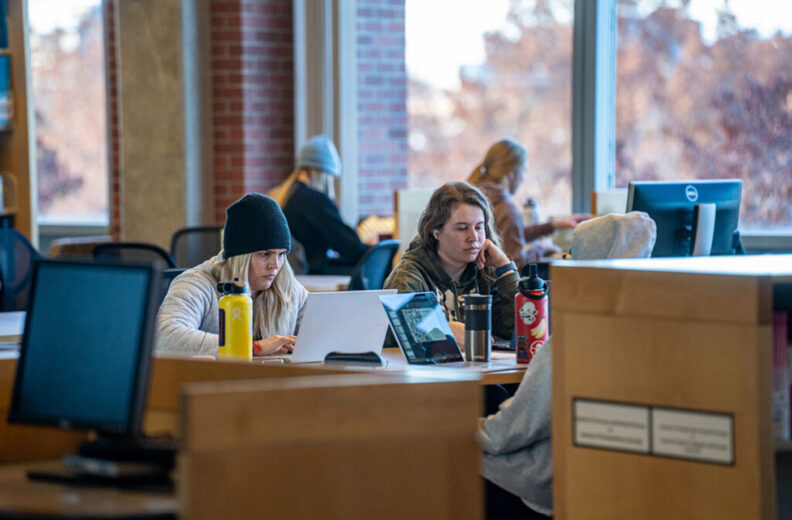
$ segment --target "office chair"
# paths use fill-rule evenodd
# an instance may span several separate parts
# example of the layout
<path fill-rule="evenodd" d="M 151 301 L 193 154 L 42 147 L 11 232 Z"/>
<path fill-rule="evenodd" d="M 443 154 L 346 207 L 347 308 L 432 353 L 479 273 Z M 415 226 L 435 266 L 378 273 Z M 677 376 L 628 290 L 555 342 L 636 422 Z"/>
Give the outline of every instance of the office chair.
<path fill-rule="evenodd" d="M 159 303 L 161 304 L 168 292 L 171 282 L 180 274 L 187 270 L 185 268 L 173 268 L 169 269 L 165 269 L 161 271 L 160 292 L 160 298 Z"/>
<path fill-rule="evenodd" d="M 187 268 L 195 266 L 216 255 L 222 247 L 222 234 L 223 226 L 200 226 L 196 227 L 185 227 L 175 232 L 171 239 L 170 252 L 179 267 Z"/>
<path fill-rule="evenodd" d="M 154 244 L 135 242 L 111 242 L 98 244 L 93 249 L 93 255 L 94 259 L 116 260 L 116 261 L 149 263 L 160 269 L 177 268 L 176 263 L 172 256 L 162 248 Z"/>
<path fill-rule="evenodd" d="M 33 261 L 42 257 L 24 236 L 18 231 L 8 228 L 1 228 L 0 233 L 0 310 L 5 312 L 12 311 L 27 310 L 32 273 Z"/>
<path fill-rule="evenodd" d="M 384 240 L 372 247 L 361 259 L 355 267 L 352 272 L 348 290 L 373 290 L 382 289 L 385 280 L 390 272 L 393 259 L 398 249 L 400 244 L 398 240 Z"/>

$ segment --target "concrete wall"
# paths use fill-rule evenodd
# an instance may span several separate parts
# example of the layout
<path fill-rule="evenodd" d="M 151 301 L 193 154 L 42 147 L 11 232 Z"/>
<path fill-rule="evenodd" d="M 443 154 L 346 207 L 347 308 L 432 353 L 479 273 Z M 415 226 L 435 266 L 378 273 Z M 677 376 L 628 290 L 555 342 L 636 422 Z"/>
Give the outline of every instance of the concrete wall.
<path fill-rule="evenodd" d="M 174 231 L 186 222 L 185 182 L 186 178 L 183 83 L 182 64 L 182 17 L 181 0 L 138 0 L 131 2 L 122 0 L 116 3 L 117 12 L 119 109 L 121 134 L 120 153 L 121 188 L 120 192 L 121 238 L 125 240 L 151 242 L 167 247 Z"/>

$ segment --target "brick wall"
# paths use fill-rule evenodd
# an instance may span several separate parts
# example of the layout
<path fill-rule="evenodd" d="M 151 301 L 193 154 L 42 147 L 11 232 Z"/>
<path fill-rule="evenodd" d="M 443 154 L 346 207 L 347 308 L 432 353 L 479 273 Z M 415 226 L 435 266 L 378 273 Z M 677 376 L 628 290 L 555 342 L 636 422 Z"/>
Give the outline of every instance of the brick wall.
<path fill-rule="evenodd" d="M 248 191 L 265 191 L 285 177 L 293 167 L 294 130 L 293 93 L 294 85 L 292 0 L 210 0 L 213 145 L 214 149 L 214 170 L 215 222 L 223 224 L 225 207 Z M 391 215 L 393 211 L 393 191 L 407 186 L 407 150 L 406 73 L 404 59 L 404 0 L 358 0 L 357 19 L 358 41 L 359 135 L 359 215 Z M 118 115 L 116 66 L 115 0 L 106 0 L 105 6 L 108 40 L 108 103 L 110 115 L 110 174 L 112 203 L 111 226 L 113 235 L 119 237 L 121 228 Z"/>
<path fill-rule="evenodd" d="M 284 178 L 293 168 L 294 146 L 292 1 L 288 0 L 210 0 L 212 93 L 213 97 L 215 221 L 223 224 L 225 207 L 247 192 L 266 190 Z"/>
<path fill-rule="evenodd" d="M 406 187 L 408 158 L 406 101 L 407 83 L 405 60 L 405 0 L 358 0 L 357 7 L 358 108 L 359 112 L 359 211 L 361 216 L 372 215 L 393 215 L 393 191 Z"/>
<path fill-rule="evenodd" d="M 118 100 L 117 53 L 117 39 L 115 19 L 116 9 L 115 4 L 116 0 L 105 0 L 103 4 L 105 25 L 106 43 L 105 52 L 107 67 L 106 80 L 107 84 L 108 136 L 108 159 L 110 195 L 110 234 L 117 240 L 121 238 L 121 214 L 120 193 L 121 187 L 120 164 L 119 119 Z"/>

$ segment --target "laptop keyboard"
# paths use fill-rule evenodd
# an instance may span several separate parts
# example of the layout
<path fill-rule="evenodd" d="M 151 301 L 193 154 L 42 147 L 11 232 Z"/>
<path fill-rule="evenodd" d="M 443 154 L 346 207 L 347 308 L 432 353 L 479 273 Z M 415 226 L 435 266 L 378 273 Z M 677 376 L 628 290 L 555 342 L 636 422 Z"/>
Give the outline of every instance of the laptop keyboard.
<path fill-rule="evenodd" d="M 278 364 L 287 363 L 291 362 L 292 357 L 292 353 L 285 353 L 281 354 L 273 354 L 262 356 L 256 356 L 252 359 L 254 363 L 269 364 Z"/>

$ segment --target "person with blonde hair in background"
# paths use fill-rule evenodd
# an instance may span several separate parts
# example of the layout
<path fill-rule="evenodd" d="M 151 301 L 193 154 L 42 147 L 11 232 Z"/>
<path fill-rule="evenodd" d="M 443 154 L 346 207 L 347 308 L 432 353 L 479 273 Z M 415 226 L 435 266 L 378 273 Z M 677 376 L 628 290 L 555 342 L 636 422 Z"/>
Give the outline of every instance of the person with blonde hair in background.
<path fill-rule="evenodd" d="M 217 288 L 218 282 L 230 281 L 236 278 L 249 284 L 253 305 L 253 355 L 264 355 L 291 351 L 296 341 L 296 332 L 302 317 L 308 292 L 296 279 L 285 257 L 291 247 L 291 238 L 286 220 L 278 204 L 265 194 L 249 193 L 227 208 L 223 239 L 223 248 L 218 255 L 183 273 L 174 279 L 158 312 L 155 345 L 157 352 L 181 355 L 218 355 L 219 314 L 218 305 L 220 295 Z"/>
<path fill-rule="evenodd" d="M 524 147 L 512 139 L 506 138 L 497 142 L 490 147 L 481 163 L 475 167 L 468 178 L 468 182 L 480 188 L 488 198 L 492 205 L 495 221 L 495 226 L 503 241 L 503 251 L 521 267 L 527 263 L 534 262 L 545 256 L 561 252 L 555 245 L 530 247 L 534 240 L 547 236 L 562 228 L 574 228 L 577 223 L 590 217 L 586 214 L 578 214 L 563 218 L 555 219 L 539 224 L 524 226 L 520 210 L 512 197 L 524 181 L 528 162 L 528 154 Z"/>
<path fill-rule="evenodd" d="M 325 135 L 317 135 L 309 138 L 298 154 L 295 169 L 285 181 L 268 193 L 282 208 L 293 236 L 304 248 L 309 274 L 348 274 L 370 247 L 361 241 L 355 230 L 344 222 L 337 206 L 333 200 L 334 192 L 334 179 L 341 176 L 341 161 L 333 141 Z M 331 249 L 340 257 L 336 260 L 329 260 L 328 253 Z"/>

